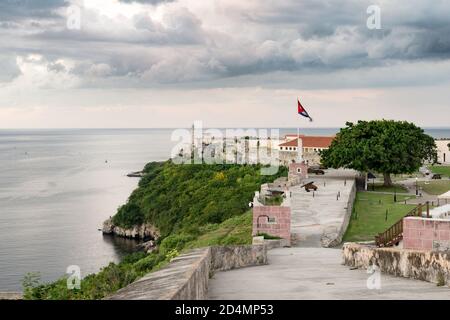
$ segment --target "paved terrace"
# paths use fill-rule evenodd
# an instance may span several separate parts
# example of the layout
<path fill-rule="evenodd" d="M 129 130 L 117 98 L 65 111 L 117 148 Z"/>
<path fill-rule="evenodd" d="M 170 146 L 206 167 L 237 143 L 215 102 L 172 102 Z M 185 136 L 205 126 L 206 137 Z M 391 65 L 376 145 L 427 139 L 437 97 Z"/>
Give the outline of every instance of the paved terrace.
<path fill-rule="evenodd" d="M 354 173 L 347 171 L 330 170 L 325 177 L 311 175 L 309 180 L 315 182 L 319 189 L 314 196 L 298 186 L 291 189 L 292 193 L 292 225 L 291 230 L 300 241 L 293 244 L 299 247 L 275 249 L 268 252 L 268 265 L 215 273 L 209 284 L 208 299 L 394 299 L 450 299 L 450 289 L 446 287 L 439 287 L 431 283 L 381 274 L 381 290 L 371 290 L 367 288 L 367 280 L 370 275 L 364 270 L 352 270 L 346 266 L 342 265 L 342 253 L 340 249 L 321 248 L 321 238 L 324 233 L 333 232 L 342 225 L 346 211 L 351 185 L 348 181 L 354 178 Z M 336 193 L 341 190 L 341 199 L 336 202 Z M 344 179 L 348 179 L 345 187 Z"/>
<path fill-rule="evenodd" d="M 323 235 L 336 234 L 342 228 L 346 214 L 351 190 L 353 186 L 356 172 L 349 170 L 327 170 L 326 176 L 321 176 L 311 175 L 306 181 L 313 181 L 318 188 L 317 192 L 306 192 L 305 189 L 298 186 L 291 187 L 292 196 L 291 201 L 291 231 L 294 241 L 292 246 L 311 247 L 321 247 L 321 239 Z M 339 201 L 337 196 L 340 191 Z"/>
<path fill-rule="evenodd" d="M 209 283 L 208 299 L 272 299 L 393 299 L 450 299 L 450 289 L 446 287 L 438 287 L 434 284 L 421 281 L 395 277 L 383 274 L 381 276 L 381 290 L 367 289 L 366 281 L 370 275 L 364 270 L 352 270 L 348 267 L 341 264 L 342 259 L 341 250 L 337 249 L 317 248 L 284 248 L 269 251 L 269 265 L 245 268 L 215 274 Z"/>

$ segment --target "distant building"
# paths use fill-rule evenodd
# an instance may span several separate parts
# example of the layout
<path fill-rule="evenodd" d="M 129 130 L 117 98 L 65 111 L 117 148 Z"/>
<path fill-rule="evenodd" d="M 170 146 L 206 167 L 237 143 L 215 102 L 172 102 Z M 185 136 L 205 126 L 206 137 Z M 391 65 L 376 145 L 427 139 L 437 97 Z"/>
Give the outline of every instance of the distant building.
<path fill-rule="evenodd" d="M 436 143 L 438 154 L 438 162 L 444 164 L 450 164 L 450 140 L 448 139 L 446 140 L 437 140 L 435 141 Z"/>
<path fill-rule="evenodd" d="M 290 134 L 285 136 L 285 137 L 279 145 L 279 154 L 280 162 L 286 165 L 293 162 L 305 161 L 309 165 L 319 165 L 321 160 L 319 153 L 321 151 L 329 148 L 334 137 L 324 136 L 315 136 L 295 135 Z M 298 147 L 302 148 L 299 153 Z"/>

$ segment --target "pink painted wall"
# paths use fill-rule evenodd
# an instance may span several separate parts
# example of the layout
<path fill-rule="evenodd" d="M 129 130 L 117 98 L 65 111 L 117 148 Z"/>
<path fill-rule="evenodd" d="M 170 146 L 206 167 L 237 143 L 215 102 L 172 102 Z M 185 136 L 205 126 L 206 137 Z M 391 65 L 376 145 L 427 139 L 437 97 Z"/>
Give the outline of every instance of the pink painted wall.
<path fill-rule="evenodd" d="M 255 206 L 253 209 L 253 232 L 252 230 L 253 237 L 259 233 L 264 233 L 282 238 L 288 240 L 290 244 L 291 232 L 290 233 L 291 225 L 291 211 L 290 207 L 276 206 Z M 267 217 L 276 219 L 273 223 L 269 223 Z"/>
<path fill-rule="evenodd" d="M 430 250 L 448 250 L 450 247 L 450 220 L 430 219 L 411 217 L 403 218 L 403 249 Z"/>
<path fill-rule="evenodd" d="M 308 178 L 308 172 L 307 174 L 308 166 L 303 162 L 301 163 L 290 163 L 289 166 L 289 176 L 296 176 L 302 179 Z"/>

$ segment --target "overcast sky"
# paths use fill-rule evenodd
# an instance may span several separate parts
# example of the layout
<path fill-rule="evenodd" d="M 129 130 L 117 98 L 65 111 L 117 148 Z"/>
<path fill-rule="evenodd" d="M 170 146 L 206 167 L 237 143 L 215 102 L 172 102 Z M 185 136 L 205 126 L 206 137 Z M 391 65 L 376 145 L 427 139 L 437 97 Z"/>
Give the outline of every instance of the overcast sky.
<path fill-rule="evenodd" d="M 376 1 L 354 0 L 171 0 L 73 0 L 0 0 L 0 128 L 105 127 L 184 127 L 199 119 L 208 127 L 342 127 L 346 121 L 387 118 L 413 121 L 422 126 L 450 127 L 450 0 L 388 0 Z M 366 23 L 369 16 L 366 9 L 374 3 L 381 8 L 381 29 L 369 29 Z M 315 120 L 311 123 L 296 115 L 297 96 Z M 80 29 L 76 28 L 77 9 L 73 5 L 80 7 Z"/>

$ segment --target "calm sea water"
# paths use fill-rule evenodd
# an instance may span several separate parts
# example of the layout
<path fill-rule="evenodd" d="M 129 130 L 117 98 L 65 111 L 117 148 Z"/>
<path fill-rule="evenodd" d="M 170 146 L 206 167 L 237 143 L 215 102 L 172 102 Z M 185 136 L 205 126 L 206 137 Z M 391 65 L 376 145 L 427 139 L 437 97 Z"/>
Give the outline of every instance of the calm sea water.
<path fill-rule="evenodd" d="M 114 214 L 118 206 L 124 203 L 132 190 L 136 187 L 138 179 L 125 177 L 128 172 L 139 170 L 150 160 L 166 160 L 169 156 L 170 130 L 0 130 L 0 291 L 20 290 L 22 277 L 28 272 L 40 271 L 44 281 L 53 280 L 64 274 L 69 265 L 79 265 L 83 276 L 98 270 L 112 261 L 117 261 L 125 254 L 133 250 L 136 242 L 104 236 L 98 230 L 105 219 Z"/>
<path fill-rule="evenodd" d="M 149 161 L 165 160 L 170 157 L 170 151 L 175 143 L 170 141 L 171 129 L 122 129 L 68 130 L 0 130 L 0 291 L 20 291 L 22 277 L 29 272 L 40 272 L 43 281 L 52 281 L 63 275 L 69 265 L 79 265 L 83 276 L 95 272 L 112 261 L 118 262 L 122 256 L 134 250 L 136 242 L 101 235 L 98 230 L 105 219 L 114 214 L 118 206 L 124 203 L 132 190 L 136 187 L 138 180 L 126 177 L 127 172 L 139 170 Z M 302 133 L 313 135 L 328 135 L 336 133 L 338 129 L 305 129 Z M 437 138 L 450 137 L 450 129 L 434 129 L 427 132 Z M 295 133 L 297 129 L 281 129 L 280 134 Z"/>

